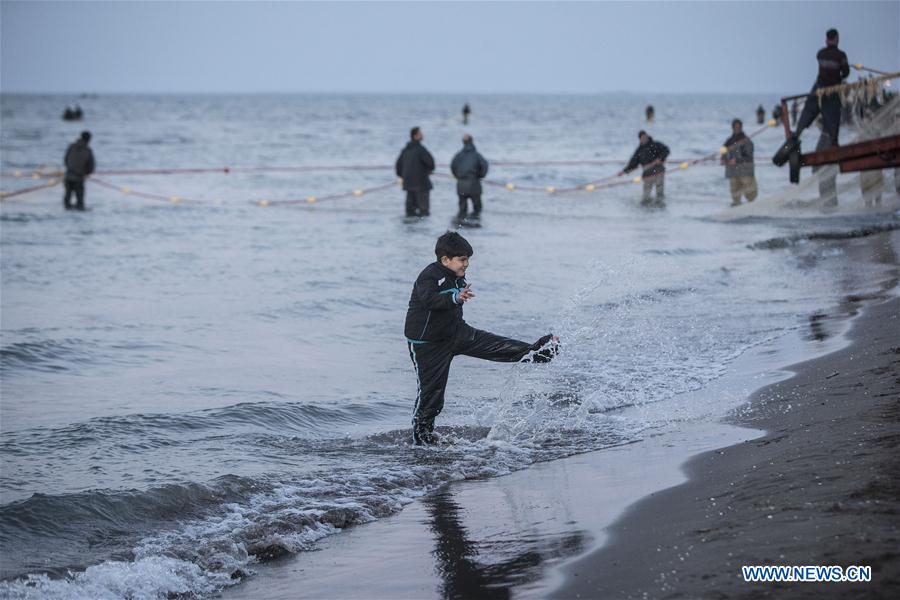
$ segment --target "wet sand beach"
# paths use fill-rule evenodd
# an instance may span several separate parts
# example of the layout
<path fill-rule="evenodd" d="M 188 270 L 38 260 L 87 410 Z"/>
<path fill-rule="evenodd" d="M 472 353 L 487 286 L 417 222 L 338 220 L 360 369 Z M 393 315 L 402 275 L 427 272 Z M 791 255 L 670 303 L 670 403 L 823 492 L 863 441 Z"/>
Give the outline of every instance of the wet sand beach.
<path fill-rule="evenodd" d="M 635 505 L 609 530 L 611 543 L 566 568 L 566 583 L 552 595 L 556 598 L 749 598 L 772 597 L 809 598 L 896 598 L 900 593 L 900 332 L 900 299 L 873 300 L 852 325 L 850 346 L 830 355 L 791 367 L 796 376 L 760 390 L 735 423 L 768 431 L 764 437 L 694 457 L 684 468 L 690 480 L 683 484 L 654 494 Z M 741 575 L 741 565 L 871 565 L 873 574 L 871 583 L 745 583 Z"/>

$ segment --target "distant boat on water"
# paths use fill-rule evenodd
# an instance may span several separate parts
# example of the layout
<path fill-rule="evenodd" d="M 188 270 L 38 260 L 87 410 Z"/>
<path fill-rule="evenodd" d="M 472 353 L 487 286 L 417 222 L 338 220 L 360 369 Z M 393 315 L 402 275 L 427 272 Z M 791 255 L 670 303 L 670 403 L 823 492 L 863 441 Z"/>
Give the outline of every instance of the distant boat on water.
<path fill-rule="evenodd" d="M 80 106 L 77 105 L 73 107 L 67 106 L 62 116 L 63 120 L 68 121 L 79 121 L 83 119 L 83 112 Z"/>

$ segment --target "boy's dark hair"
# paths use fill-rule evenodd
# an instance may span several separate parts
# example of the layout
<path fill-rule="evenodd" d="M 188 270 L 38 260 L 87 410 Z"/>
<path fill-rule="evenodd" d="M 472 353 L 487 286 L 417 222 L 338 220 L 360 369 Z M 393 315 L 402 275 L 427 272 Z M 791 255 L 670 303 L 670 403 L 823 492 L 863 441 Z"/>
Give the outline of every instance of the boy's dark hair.
<path fill-rule="evenodd" d="M 829 40 L 833 40 L 838 37 L 838 32 L 836 29 L 832 28 L 833 29 L 829 29 L 826 33 L 826 39 Z"/>
<path fill-rule="evenodd" d="M 419 127 L 412 127 L 410 131 L 410 139 L 414 140 L 416 135 L 419 133 L 420 129 Z"/>
<path fill-rule="evenodd" d="M 82 131 L 81 136 L 80 136 L 83 141 L 88 142 L 91 138 L 92 137 L 90 132 L 88 131 Z"/>
<path fill-rule="evenodd" d="M 738 124 L 742 126 L 743 124 L 741 120 L 737 118 L 734 118 L 731 124 L 732 128 L 733 127 Z"/>
<path fill-rule="evenodd" d="M 474 252 L 472 247 L 466 239 L 457 232 L 449 231 L 438 238 L 435 248 L 435 254 L 439 261 L 444 256 L 451 258 L 462 256 L 471 257 Z"/>

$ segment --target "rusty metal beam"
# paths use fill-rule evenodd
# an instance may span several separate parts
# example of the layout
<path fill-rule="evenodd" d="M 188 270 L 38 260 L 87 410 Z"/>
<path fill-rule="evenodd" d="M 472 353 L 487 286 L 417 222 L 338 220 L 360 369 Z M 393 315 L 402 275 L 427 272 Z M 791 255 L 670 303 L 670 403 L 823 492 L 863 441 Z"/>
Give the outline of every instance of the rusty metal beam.
<path fill-rule="evenodd" d="M 845 173 L 858 171 L 875 170 L 900 167 L 900 152 L 893 152 L 842 161 L 840 164 L 840 171 Z"/>
<path fill-rule="evenodd" d="M 801 166 L 814 166 L 837 163 L 874 156 L 882 154 L 887 155 L 891 154 L 896 155 L 900 152 L 900 134 L 888 137 L 851 144 L 846 146 L 840 146 L 816 152 L 801 155 Z M 889 164 L 893 164 L 891 157 L 887 157 Z"/>

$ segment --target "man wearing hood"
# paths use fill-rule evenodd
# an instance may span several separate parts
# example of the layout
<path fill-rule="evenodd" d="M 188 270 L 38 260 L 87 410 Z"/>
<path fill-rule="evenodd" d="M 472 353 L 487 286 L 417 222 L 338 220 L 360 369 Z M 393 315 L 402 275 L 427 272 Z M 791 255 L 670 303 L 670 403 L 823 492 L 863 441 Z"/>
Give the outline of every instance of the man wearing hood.
<path fill-rule="evenodd" d="M 468 200 L 472 199 L 473 209 L 472 218 L 479 219 L 482 208 L 481 200 L 482 188 L 480 180 L 485 177 L 488 171 L 488 162 L 475 148 L 473 139 L 470 134 L 464 134 L 463 139 L 463 149 L 454 156 L 451 165 L 451 172 L 457 180 L 457 192 L 459 199 L 459 207 L 458 218 L 462 220 L 467 217 L 468 209 Z"/>
<path fill-rule="evenodd" d="M 639 132 L 640 144 L 636 150 L 625 168 L 619 172 L 619 176 L 623 175 L 632 171 L 640 165 L 644 169 L 642 173 L 643 189 L 642 206 L 664 207 L 664 190 L 665 160 L 669 154 L 669 148 L 665 145 L 654 140 L 643 130 Z M 656 191 L 655 203 L 650 195 L 654 186 Z"/>
<path fill-rule="evenodd" d="M 66 171 L 64 181 L 65 188 L 64 205 L 66 210 L 76 209 L 85 211 L 84 198 L 84 181 L 94 171 L 95 165 L 93 153 L 88 144 L 91 138 L 90 131 L 83 131 L 79 139 L 68 147 L 64 160 Z M 72 207 L 71 198 L 73 191 L 76 197 L 76 205 Z"/>
<path fill-rule="evenodd" d="M 752 202 L 757 198 L 758 190 L 754 169 L 754 146 L 752 140 L 742 131 L 742 121 L 735 118 L 732 122 L 732 135 L 725 141 L 724 146 L 727 152 L 721 159 L 722 164 L 725 165 L 725 176 L 729 179 L 732 199 L 732 206 L 740 206 L 742 196 L 746 197 L 747 202 Z"/>
<path fill-rule="evenodd" d="M 435 169 L 435 163 L 431 153 L 420 143 L 424 137 L 419 127 L 413 127 L 410 132 L 411 141 L 405 147 L 397 159 L 395 168 L 397 176 L 401 178 L 403 183 L 403 188 L 406 192 L 406 217 L 418 216 L 422 217 L 430 215 L 430 201 L 429 197 L 432 186 L 429 176 Z"/>

